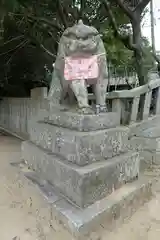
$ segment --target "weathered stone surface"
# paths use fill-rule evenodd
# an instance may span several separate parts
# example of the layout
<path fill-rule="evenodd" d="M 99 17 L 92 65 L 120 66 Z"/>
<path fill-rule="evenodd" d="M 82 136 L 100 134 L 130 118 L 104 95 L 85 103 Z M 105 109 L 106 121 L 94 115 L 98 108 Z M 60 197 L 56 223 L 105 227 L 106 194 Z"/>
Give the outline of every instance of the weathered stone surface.
<path fill-rule="evenodd" d="M 38 187 L 41 192 L 45 198 L 46 198 L 48 202 L 52 204 L 58 201 L 63 199 L 61 195 L 58 195 L 52 185 L 47 181 L 41 178 L 39 178 L 38 174 L 36 172 L 30 171 L 24 171 L 24 174 L 26 178 L 34 183 L 36 187 Z M 23 172 L 23 169 L 22 170 Z"/>
<path fill-rule="evenodd" d="M 148 120 L 141 121 L 137 123 L 131 124 L 129 125 L 130 133 L 129 132 L 130 137 L 135 136 L 139 136 L 143 137 L 144 135 L 144 130 L 158 126 L 160 121 L 160 115 L 155 115 L 157 116 L 153 116 L 147 119 Z"/>
<path fill-rule="evenodd" d="M 152 127 L 145 129 L 142 131 L 136 134 L 136 137 L 152 138 L 160 138 L 160 127 L 158 126 L 152 126 Z"/>
<path fill-rule="evenodd" d="M 49 99 L 55 103 L 60 104 L 58 103 L 65 104 L 69 103 L 69 105 L 74 103 L 74 96 L 71 100 L 73 93 L 77 100 L 78 107 L 85 112 L 90 112 L 90 108 L 88 104 L 88 97 L 87 84 L 92 84 L 95 94 L 96 103 L 98 106 L 99 111 L 106 111 L 106 91 L 108 84 L 108 77 L 106 55 L 105 48 L 102 40 L 99 33 L 95 28 L 90 26 L 84 25 L 81 20 L 73 26 L 66 29 L 62 35 L 59 45 L 58 50 L 56 61 L 54 66 L 54 70 L 50 89 L 49 94 Z M 72 63 L 76 61 L 76 67 L 78 63 L 76 59 L 80 60 L 82 63 L 80 67 L 81 71 L 76 71 L 75 63 Z M 87 65 L 86 61 L 90 63 L 87 70 L 83 68 Z M 97 74 L 92 74 L 97 67 Z M 75 72 L 74 75 L 70 74 L 74 68 Z"/>
<path fill-rule="evenodd" d="M 145 151 L 141 151 L 139 152 L 140 156 L 140 170 L 142 173 L 145 169 L 152 168 L 154 164 L 156 166 L 160 165 L 160 152 L 155 151 L 143 150 Z"/>
<path fill-rule="evenodd" d="M 50 111 L 49 115 L 46 119 L 45 117 L 45 122 L 54 125 L 61 127 L 62 127 L 79 131 L 93 131 L 98 130 L 111 128 L 116 127 L 120 125 L 120 116 L 118 113 L 114 112 L 107 112 L 109 113 L 94 115 L 96 114 L 88 115 L 84 115 L 67 111 L 68 112 L 56 111 Z"/>
<path fill-rule="evenodd" d="M 143 119 L 148 119 L 149 115 L 151 102 L 152 96 L 152 91 L 148 92 L 145 94 L 145 99 L 143 111 Z"/>
<path fill-rule="evenodd" d="M 134 97 L 133 100 L 131 112 L 130 121 L 132 123 L 137 121 L 138 109 L 140 98 L 141 97 Z"/>
<path fill-rule="evenodd" d="M 130 141 L 130 143 L 131 149 L 139 151 L 147 150 L 152 151 L 160 151 L 160 137 L 156 138 L 139 137 L 138 137 L 133 137 Z"/>
<path fill-rule="evenodd" d="M 99 162 L 94 163 L 88 166 L 81 167 L 61 161 L 60 159 L 29 142 L 23 142 L 22 147 L 22 158 L 28 162 L 29 166 L 37 172 L 41 174 L 44 178 L 50 181 L 53 185 L 59 189 L 59 191 L 80 207 L 84 207 L 106 196 L 126 182 L 131 181 L 136 178 L 139 174 L 139 157 L 138 153 L 129 152 L 129 153 L 119 156 L 107 161 Z"/>
<path fill-rule="evenodd" d="M 140 207 L 152 197 L 152 182 L 150 178 L 145 176 L 141 176 L 138 180 L 133 183 L 129 183 L 125 185 L 111 194 L 110 196 L 106 197 L 90 206 L 84 209 L 79 209 L 75 206 L 63 199 L 55 192 L 51 186 L 48 187 L 53 190 L 47 194 L 47 191 L 43 192 L 44 196 L 46 192 L 46 197 L 51 204 L 53 195 L 58 200 L 53 202 L 52 207 L 52 214 L 60 224 L 64 226 L 72 234 L 71 238 L 74 240 L 83 240 L 96 239 L 91 237 L 96 235 L 97 239 L 101 239 L 103 233 L 102 232 L 101 227 L 107 231 L 113 231 L 115 227 L 120 225 L 125 220 L 131 217 L 132 214 Z M 50 199 L 48 199 L 48 194 L 52 193 Z M 105 237 L 107 238 L 107 234 Z"/>
<path fill-rule="evenodd" d="M 159 165 L 160 163 L 160 129 L 158 126 L 157 121 L 156 119 L 153 119 L 153 126 L 151 127 L 146 128 L 146 126 L 141 128 L 137 127 L 139 128 L 139 131 L 136 131 L 136 136 L 131 138 L 130 142 L 130 146 L 132 150 L 136 150 L 139 151 L 140 157 L 140 171 L 142 171 L 142 173 L 145 169 L 150 168 L 154 165 Z"/>
<path fill-rule="evenodd" d="M 111 158 L 127 151 L 128 143 L 128 133 L 129 129 L 124 127 L 120 127 L 111 129 L 101 130 L 89 132 L 82 132 L 72 131 L 69 129 L 57 127 L 50 124 L 40 123 L 33 123 L 30 133 L 30 140 L 40 146 L 51 151 L 52 152 L 62 157 L 68 161 L 80 165 L 85 165 L 93 162 L 100 161 L 106 159 Z"/>

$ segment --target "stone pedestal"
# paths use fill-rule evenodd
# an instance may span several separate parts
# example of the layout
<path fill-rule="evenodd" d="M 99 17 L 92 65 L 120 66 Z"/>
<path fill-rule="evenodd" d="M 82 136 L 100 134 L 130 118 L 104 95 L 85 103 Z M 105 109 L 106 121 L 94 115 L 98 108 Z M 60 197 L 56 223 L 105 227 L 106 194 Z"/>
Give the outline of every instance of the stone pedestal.
<path fill-rule="evenodd" d="M 22 157 L 29 166 L 32 172 L 24 173 L 40 190 L 48 201 L 52 204 L 52 212 L 56 219 L 62 223 L 72 234 L 71 238 L 77 240 L 84 240 L 92 239 L 92 235 L 95 230 L 100 239 L 98 227 L 103 225 L 105 229 L 112 229 L 115 221 L 124 219 L 128 217 L 152 195 L 152 191 L 150 179 L 141 177 L 139 179 L 139 153 L 135 150 L 131 151 L 129 139 L 130 133 L 127 127 L 120 126 L 120 121 L 118 113 L 109 113 L 98 115 L 78 115 L 77 113 L 61 111 L 57 109 L 53 112 L 47 115 L 44 120 L 36 121 L 32 122 L 30 130 L 30 140 L 22 143 Z"/>
<path fill-rule="evenodd" d="M 30 141 L 22 143 L 22 157 L 27 161 L 31 168 L 38 172 L 53 185 L 56 189 L 70 200 L 80 207 L 83 208 L 107 196 L 127 182 L 131 181 L 138 177 L 139 171 L 139 156 L 137 152 L 128 152 L 128 128 L 122 127 L 120 125 L 119 115 L 116 113 L 109 113 L 97 115 L 78 115 L 77 113 L 61 111 L 55 111 L 55 113 L 50 113 L 43 121 L 33 122 L 30 132 Z"/>
<path fill-rule="evenodd" d="M 84 115 L 69 111 L 65 111 L 64 109 L 61 109 L 61 111 L 57 109 L 53 112 L 52 110 L 45 119 L 45 122 L 56 126 L 78 131 L 83 132 L 95 131 L 100 130 L 112 128 L 120 125 L 120 116 L 116 112 L 112 112 L 104 114 L 95 115 Z"/>
<path fill-rule="evenodd" d="M 22 146 L 23 157 L 28 163 L 32 169 L 33 169 L 50 182 L 54 186 L 64 195 L 70 200 L 80 207 L 83 208 L 105 197 L 117 189 L 124 184 L 133 180 L 138 177 L 139 171 L 139 157 L 137 153 L 130 152 L 117 157 L 115 157 L 107 161 L 97 162 L 81 167 L 64 161 L 50 152 L 38 147 L 30 142 L 24 142 Z"/>
<path fill-rule="evenodd" d="M 132 136 L 130 141 L 131 149 L 131 150 L 136 151 L 138 151 L 140 156 L 140 169 L 141 171 L 145 171 L 146 169 L 156 167 L 153 165 L 160 165 L 160 133 L 159 122 L 159 118 L 157 118 L 152 120 L 149 122 L 148 120 L 148 124 L 143 126 L 144 125 L 138 127 L 137 129 L 138 130 L 134 132 L 134 136 Z"/>

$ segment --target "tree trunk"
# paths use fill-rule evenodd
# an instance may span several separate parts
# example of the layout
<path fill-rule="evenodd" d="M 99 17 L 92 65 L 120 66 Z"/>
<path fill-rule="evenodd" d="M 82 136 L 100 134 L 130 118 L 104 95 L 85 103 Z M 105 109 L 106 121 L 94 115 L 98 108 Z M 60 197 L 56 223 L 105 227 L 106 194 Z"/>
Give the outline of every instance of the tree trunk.
<path fill-rule="evenodd" d="M 134 50 L 134 54 L 136 69 L 140 85 L 145 85 L 143 84 L 147 83 L 147 74 L 145 72 L 143 56 L 142 44 L 141 39 L 141 30 L 140 19 L 137 18 L 136 20 L 132 21 L 133 37 L 133 44 L 137 47 Z"/>
<path fill-rule="evenodd" d="M 81 0 L 80 3 L 80 10 L 79 19 L 83 19 L 84 15 L 85 4 L 85 0 Z"/>
<path fill-rule="evenodd" d="M 0 11 L 0 43 L 3 39 L 4 35 L 4 21 L 6 13 L 5 9 L 6 11 L 5 6 L 5 0 L 1 0 L 0 3 L 1 6 Z"/>
<path fill-rule="evenodd" d="M 159 56 L 157 56 L 155 44 L 155 38 L 154 23 L 154 17 L 153 4 L 153 0 L 151 0 L 150 3 L 150 9 L 151 25 L 151 32 L 152 46 L 152 50 L 153 56 L 155 60 L 157 63 L 157 70 L 160 77 L 160 60 Z"/>
<path fill-rule="evenodd" d="M 135 46 L 134 52 L 134 56 L 136 68 L 137 76 L 138 74 L 139 83 L 141 86 L 147 83 L 147 75 L 145 72 L 143 56 L 142 44 L 141 39 L 141 30 L 140 19 L 136 18 L 136 20 L 132 21 L 133 37 L 133 43 Z M 141 121 L 143 117 L 144 104 L 145 102 L 145 96 L 144 94 L 140 96 L 139 111 L 138 109 L 139 115 L 138 117 Z"/>
<path fill-rule="evenodd" d="M 151 0 L 150 3 L 150 10 L 151 24 L 151 34 L 152 46 L 152 50 L 155 55 L 156 53 L 155 42 L 155 38 L 154 23 L 154 19 L 153 4 L 153 0 Z"/>
<path fill-rule="evenodd" d="M 0 43 L 3 39 L 4 35 L 4 25 L 5 11 L 4 13 L 3 8 L 0 12 Z"/>

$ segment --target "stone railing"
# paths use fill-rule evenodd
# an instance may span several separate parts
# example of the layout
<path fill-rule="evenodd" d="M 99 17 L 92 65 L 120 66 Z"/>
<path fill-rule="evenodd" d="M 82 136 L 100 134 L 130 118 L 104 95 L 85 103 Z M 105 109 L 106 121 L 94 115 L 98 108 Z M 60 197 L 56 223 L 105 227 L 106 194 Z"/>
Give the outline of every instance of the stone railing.
<path fill-rule="evenodd" d="M 124 124 L 129 124 L 137 122 L 135 121 L 145 120 L 151 115 L 153 115 L 160 114 L 160 79 L 150 81 L 148 84 L 129 90 L 116 91 L 108 93 L 107 94 L 107 100 L 109 111 L 118 112 L 120 112 L 119 113 L 121 117 L 121 123 Z M 89 97 L 91 105 L 95 103 L 95 98 L 92 94 Z M 140 99 L 144 100 L 141 103 L 141 108 L 139 108 L 140 103 Z"/>
<path fill-rule="evenodd" d="M 148 84 L 129 90 L 116 91 L 107 93 L 107 103 L 110 111 L 119 112 L 121 119 L 121 123 L 127 125 L 134 123 L 141 120 L 146 120 L 151 115 L 155 115 L 160 114 L 160 79 L 156 79 Z M 30 127 L 29 123 L 31 118 L 40 116 L 42 119 L 43 110 L 47 109 L 48 105 L 47 96 L 47 88 L 36 88 L 31 91 L 31 98 L 5 98 L 0 101 L 0 127 L 13 133 L 23 138 L 28 138 L 29 129 Z M 140 115 L 139 106 L 141 96 L 144 96 L 144 105 L 141 117 Z M 93 94 L 89 95 L 89 100 L 91 104 L 95 104 L 95 98 Z"/>

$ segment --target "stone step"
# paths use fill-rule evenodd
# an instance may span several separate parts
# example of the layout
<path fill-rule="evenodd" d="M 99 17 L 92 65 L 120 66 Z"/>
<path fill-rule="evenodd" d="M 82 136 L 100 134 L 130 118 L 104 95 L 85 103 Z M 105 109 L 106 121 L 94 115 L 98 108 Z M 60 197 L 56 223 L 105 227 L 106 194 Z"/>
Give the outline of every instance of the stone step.
<path fill-rule="evenodd" d="M 136 134 L 136 137 L 152 138 L 160 138 L 160 129 L 159 124 L 155 125 L 154 127 L 154 125 L 146 129 L 145 129 L 142 131 Z"/>
<path fill-rule="evenodd" d="M 150 122 L 151 123 L 146 126 L 148 127 L 144 127 L 142 123 L 142 126 L 138 126 L 134 134 L 133 133 L 131 137 L 130 135 L 130 138 L 135 137 L 150 138 L 157 138 L 159 137 L 160 139 L 160 129 L 159 124 L 160 120 L 159 118 L 159 122 L 157 118 L 155 119 L 153 119 L 153 125 L 151 120 Z M 131 128 L 132 130 L 132 126 L 131 124 Z M 156 120 L 158 121 L 155 121 Z"/>
<path fill-rule="evenodd" d="M 144 170 L 149 168 L 152 169 L 155 167 L 155 168 L 159 168 L 160 166 L 160 151 L 158 152 L 159 151 L 155 151 L 143 150 L 145 151 L 141 151 L 140 154 L 140 171 L 143 172 Z"/>
<path fill-rule="evenodd" d="M 160 119 L 160 115 L 156 115 L 151 117 L 146 120 L 138 122 L 139 123 L 130 124 L 130 137 L 135 136 L 143 136 L 144 133 L 143 132 L 148 129 L 152 127 L 152 128 L 158 126 L 159 126 Z"/>
<path fill-rule="evenodd" d="M 154 126 L 154 127 L 146 129 L 145 129 L 139 133 L 139 136 L 137 133 L 137 136 L 131 138 L 130 142 L 130 146 L 131 150 L 136 151 L 138 151 L 140 155 L 140 171 L 143 171 L 148 168 L 153 167 L 153 165 L 160 165 L 160 128 L 156 126 Z"/>
<path fill-rule="evenodd" d="M 141 151 L 145 150 L 154 151 L 160 151 L 160 137 L 156 138 L 139 137 L 138 137 L 133 137 L 130 141 L 131 148 L 134 150 Z"/>
<path fill-rule="evenodd" d="M 114 229 L 120 227 L 122 223 L 130 218 L 138 208 L 151 199 L 152 195 L 153 195 L 152 184 L 155 185 L 152 177 L 147 176 L 143 175 L 136 181 L 132 183 L 128 183 L 117 190 L 110 195 L 84 209 L 80 209 L 73 205 L 56 192 L 52 186 L 46 181 L 33 172 L 27 173 L 22 171 L 22 173 L 32 182 L 35 189 L 39 189 L 40 191 L 46 199 L 52 210 L 52 217 L 58 222 L 60 226 L 67 230 L 71 235 L 70 239 L 77 240 L 102 239 L 104 236 L 104 230 L 106 239 L 107 239 L 107 235 L 110 231 L 114 231 Z"/>
<path fill-rule="evenodd" d="M 80 132 L 71 130 L 66 128 L 62 128 L 52 125 L 48 123 L 34 123 L 33 121 L 30 131 L 30 140 L 36 144 L 57 154 L 67 160 L 66 161 L 74 163 L 81 166 L 89 164 L 93 162 L 104 160 L 113 157 L 122 153 L 127 152 L 128 148 L 128 137 L 129 129 L 125 127 L 119 127 L 110 129 L 102 130 L 87 132 Z"/>
<path fill-rule="evenodd" d="M 58 111 L 53 110 L 55 111 L 51 111 L 48 113 L 48 117 L 45 118 L 45 122 L 54 125 L 78 131 L 93 131 L 111 128 L 115 127 L 120 126 L 120 115 L 116 112 L 107 112 L 109 113 L 94 115 L 96 114 L 89 115 L 85 115 L 79 114 L 75 112 L 67 111 Z"/>
<path fill-rule="evenodd" d="M 22 143 L 22 157 L 32 169 L 39 173 L 46 179 L 52 183 L 60 192 L 70 200 L 79 206 L 84 207 L 108 195 L 120 187 L 127 182 L 131 181 L 137 178 L 139 174 L 139 154 L 135 152 L 129 152 L 120 156 L 114 158 L 107 161 L 97 162 L 81 167 L 74 164 L 70 164 L 66 161 L 62 161 L 60 158 L 28 141 Z"/>

